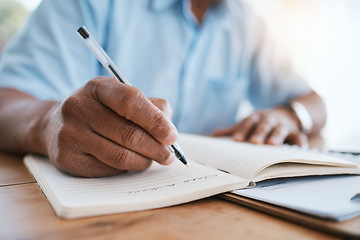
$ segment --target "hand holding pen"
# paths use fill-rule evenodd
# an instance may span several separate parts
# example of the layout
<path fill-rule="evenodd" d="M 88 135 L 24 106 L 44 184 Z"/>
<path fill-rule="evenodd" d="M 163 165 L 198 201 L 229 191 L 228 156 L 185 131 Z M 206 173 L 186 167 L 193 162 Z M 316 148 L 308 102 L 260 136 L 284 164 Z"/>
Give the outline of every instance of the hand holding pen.
<path fill-rule="evenodd" d="M 112 76 L 119 81 L 124 84 L 130 85 L 131 86 L 130 82 L 126 79 L 124 75 L 120 72 L 116 66 L 107 54 L 103 49 L 90 34 L 87 29 L 83 26 L 78 29 L 79 36 L 80 35 L 81 36 L 84 41 L 84 42 L 94 54 L 100 62 L 109 73 Z M 177 143 L 173 143 L 171 146 L 176 156 L 181 162 L 187 166 L 188 166 L 187 161 L 183 153 Z"/>
<path fill-rule="evenodd" d="M 74 176 L 91 177 L 100 177 L 116 175 L 128 170 L 135 171 L 145 170 L 154 161 L 164 165 L 169 164 L 178 158 L 171 145 L 175 143 L 178 134 L 170 119 L 170 107 L 166 101 L 161 99 L 149 99 L 138 89 L 129 85 L 121 83 L 117 79 L 110 77 L 95 77 L 81 87 L 62 102 L 54 101 L 47 101 L 43 103 L 48 109 L 44 116 L 41 116 L 43 129 L 40 137 L 39 146 L 43 154 L 48 155 L 53 164 L 61 170 Z"/>

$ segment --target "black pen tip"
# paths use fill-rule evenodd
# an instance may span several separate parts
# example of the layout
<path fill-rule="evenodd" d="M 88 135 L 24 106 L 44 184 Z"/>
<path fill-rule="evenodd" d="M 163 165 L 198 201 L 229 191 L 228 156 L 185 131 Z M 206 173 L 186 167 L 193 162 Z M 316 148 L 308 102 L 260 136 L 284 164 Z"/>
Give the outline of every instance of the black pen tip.
<path fill-rule="evenodd" d="M 183 164 L 188 166 L 188 164 L 184 156 L 181 156 L 178 158 Z"/>
<path fill-rule="evenodd" d="M 90 34 L 85 27 L 86 26 L 81 26 L 83 27 L 80 27 L 77 31 L 81 36 L 83 39 L 87 39 L 90 35 Z"/>

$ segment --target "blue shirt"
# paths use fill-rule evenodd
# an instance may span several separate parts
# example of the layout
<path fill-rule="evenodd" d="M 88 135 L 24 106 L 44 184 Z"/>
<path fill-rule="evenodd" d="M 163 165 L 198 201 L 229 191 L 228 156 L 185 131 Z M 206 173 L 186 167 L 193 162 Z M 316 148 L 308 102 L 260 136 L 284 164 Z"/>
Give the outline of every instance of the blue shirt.
<path fill-rule="evenodd" d="M 308 84 L 293 71 L 289 62 L 280 52 L 276 51 L 265 37 L 263 24 L 244 3 L 237 0 L 228 0 L 218 1 L 206 14 L 200 25 L 190 10 L 190 0 L 143 0 L 139 1 L 119 0 L 44 0 L 25 25 L 3 52 L 0 63 L 0 86 L 14 88 L 24 91 L 40 99 L 50 99 L 63 100 L 78 88 L 92 78 L 99 75 L 109 75 L 82 41 L 75 31 L 84 24 L 92 35 L 102 46 L 132 85 L 142 90 L 147 97 L 163 98 L 170 102 L 173 109 L 173 120 L 179 131 L 195 133 L 208 133 L 219 127 L 228 126 L 235 123 L 237 114 L 248 102 L 256 109 L 268 108 L 283 103 L 296 96 L 310 91 Z"/>

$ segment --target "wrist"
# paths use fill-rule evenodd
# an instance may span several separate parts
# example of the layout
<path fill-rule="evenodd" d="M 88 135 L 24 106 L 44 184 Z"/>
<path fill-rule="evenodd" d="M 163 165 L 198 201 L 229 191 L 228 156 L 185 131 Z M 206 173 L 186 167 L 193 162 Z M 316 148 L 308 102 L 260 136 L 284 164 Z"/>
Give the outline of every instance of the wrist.
<path fill-rule="evenodd" d="M 308 111 L 304 105 L 301 102 L 297 101 L 292 101 L 285 105 L 285 106 L 291 113 L 296 120 L 300 131 L 306 134 L 310 133 L 312 131 L 313 127 L 313 122 L 311 117 Z"/>
<path fill-rule="evenodd" d="M 40 101 L 37 107 L 39 109 L 37 117 L 33 118 L 35 119 L 29 123 L 27 138 L 27 144 L 32 148 L 32 152 L 36 152 L 41 154 L 48 155 L 48 143 L 51 134 L 54 130 L 50 123 L 58 111 L 56 110 L 60 107 L 60 102 L 50 101 Z"/>

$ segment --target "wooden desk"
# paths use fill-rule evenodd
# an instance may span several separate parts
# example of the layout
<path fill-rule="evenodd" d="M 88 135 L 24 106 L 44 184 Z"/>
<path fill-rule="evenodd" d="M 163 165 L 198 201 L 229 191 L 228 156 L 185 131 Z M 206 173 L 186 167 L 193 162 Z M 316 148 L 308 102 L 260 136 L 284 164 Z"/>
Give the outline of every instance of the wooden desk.
<path fill-rule="evenodd" d="M 0 220 L 0 239 L 139 239 L 185 239 L 189 240 L 196 239 L 272 239 L 276 240 L 281 239 L 340 239 L 335 237 L 296 225 L 285 221 L 215 197 L 173 207 L 137 212 L 110 215 L 71 220 L 65 220 L 57 218 L 42 192 L 30 174 L 22 163 L 22 157 L 0 153 L 0 205 L 1 209 Z"/>

